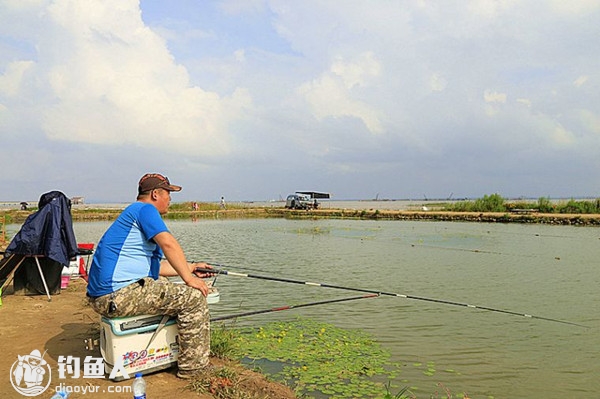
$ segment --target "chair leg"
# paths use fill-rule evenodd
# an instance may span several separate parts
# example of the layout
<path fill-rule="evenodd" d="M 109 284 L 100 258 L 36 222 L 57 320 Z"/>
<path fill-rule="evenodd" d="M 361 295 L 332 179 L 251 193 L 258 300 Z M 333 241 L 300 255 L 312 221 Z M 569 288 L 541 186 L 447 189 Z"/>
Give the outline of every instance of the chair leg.
<path fill-rule="evenodd" d="M 6 281 L 2 285 L 1 289 L 4 293 L 6 287 L 11 283 L 14 278 L 15 273 L 18 269 L 23 261 L 25 260 L 25 256 L 22 256 L 21 258 L 16 265 L 17 266 L 14 266 L 12 270 L 7 277 Z M 7 260 L 7 264 L 12 261 L 12 259 L 17 255 L 15 254 L 11 254 L 8 261 Z"/>
<path fill-rule="evenodd" d="M 51 298 L 47 284 L 41 268 L 41 266 L 39 262 L 38 256 L 34 256 L 38 269 L 39 273 L 43 283 L 49 303 L 51 300 Z"/>

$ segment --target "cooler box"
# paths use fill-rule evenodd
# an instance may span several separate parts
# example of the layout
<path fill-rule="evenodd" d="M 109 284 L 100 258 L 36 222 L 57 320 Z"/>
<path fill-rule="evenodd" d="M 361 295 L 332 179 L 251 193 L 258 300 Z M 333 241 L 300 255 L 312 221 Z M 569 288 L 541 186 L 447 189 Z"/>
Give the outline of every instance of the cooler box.
<path fill-rule="evenodd" d="M 72 259 L 70 261 L 69 265 L 65 266 L 63 270 L 63 275 L 69 275 L 73 280 L 81 276 L 87 281 L 87 263 L 89 263 L 89 258 L 93 253 L 94 243 L 78 243 L 78 255 Z"/>
<path fill-rule="evenodd" d="M 121 357 L 123 361 L 123 368 L 131 379 L 138 372 L 145 374 L 168 368 L 176 364 L 179 351 L 178 330 L 175 317 L 171 316 L 149 345 L 150 340 L 161 322 L 163 315 L 141 315 L 132 317 L 113 318 L 101 317 L 100 350 L 105 363 L 105 372 L 110 375 L 118 358 Z M 212 288 L 207 298 L 208 304 L 218 303 L 220 299 L 220 294 L 216 288 Z M 120 381 L 125 379 L 120 371 L 114 376 L 113 381 Z"/>
<path fill-rule="evenodd" d="M 123 368 L 132 379 L 137 371 L 145 374 L 167 368 L 176 364 L 179 350 L 178 339 L 178 331 L 175 318 L 170 318 L 165 325 L 154 338 L 149 347 L 148 344 L 163 316 L 159 315 L 142 315 L 137 316 L 118 318 L 101 317 L 100 348 L 105 364 L 105 371 L 110 375 L 118 358 L 123 358 Z M 112 380 L 119 381 L 125 379 L 119 371 Z"/>

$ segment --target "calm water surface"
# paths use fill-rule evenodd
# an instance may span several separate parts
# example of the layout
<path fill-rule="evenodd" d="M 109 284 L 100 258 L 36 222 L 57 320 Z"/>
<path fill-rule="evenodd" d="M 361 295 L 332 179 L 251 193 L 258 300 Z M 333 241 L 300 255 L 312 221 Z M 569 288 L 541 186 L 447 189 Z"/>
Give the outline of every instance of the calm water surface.
<path fill-rule="evenodd" d="M 257 325 L 276 320 L 290 320 L 302 315 L 342 327 L 365 330 L 374 336 L 392 355 L 393 360 L 405 365 L 396 384 L 414 387 L 419 398 L 428 397 L 441 389 L 436 385 L 441 382 L 455 394 L 467 392 L 471 398 L 538 398 L 553 399 L 597 397 L 599 392 L 600 360 L 600 295 L 598 291 L 600 280 L 600 229 L 535 225 L 440 222 L 260 219 L 250 220 L 168 221 L 169 228 L 180 240 L 190 260 L 203 260 L 226 265 L 228 270 L 456 301 L 581 323 L 590 329 L 523 317 L 387 296 L 272 313 L 240 319 L 237 324 Z M 214 316 L 356 295 L 345 291 L 221 275 L 216 282 L 221 292 L 221 302 L 211 309 Z M 74 223 L 78 242 L 97 242 L 109 223 Z M 428 363 L 436 370 L 433 376 L 424 374 Z"/>

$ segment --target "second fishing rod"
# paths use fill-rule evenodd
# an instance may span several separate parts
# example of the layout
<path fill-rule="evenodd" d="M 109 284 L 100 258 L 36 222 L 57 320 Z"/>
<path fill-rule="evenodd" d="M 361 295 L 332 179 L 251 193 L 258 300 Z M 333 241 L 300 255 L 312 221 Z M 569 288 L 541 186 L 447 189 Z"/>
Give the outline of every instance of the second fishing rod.
<path fill-rule="evenodd" d="M 242 273 L 224 270 L 225 266 L 220 264 L 212 263 L 206 263 L 215 268 L 211 269 L 196 268 L 200 272 L 207 272 L 217 274 L 266 280 L 287 283 L 298 284 L 319 287 L 359 292 L 415 300 L 462 307 L 524 317 L 571 325 L 580 327 L 589 328 L 588 326 L 582 325 L 577 323 L 520 312 L 471 304 L 449 300 L 432 298 L 406 294 L 402 294 L 377 290 L 343 286 L 325 283 L 302 281 L 293 279 L 253 274 Z"/>

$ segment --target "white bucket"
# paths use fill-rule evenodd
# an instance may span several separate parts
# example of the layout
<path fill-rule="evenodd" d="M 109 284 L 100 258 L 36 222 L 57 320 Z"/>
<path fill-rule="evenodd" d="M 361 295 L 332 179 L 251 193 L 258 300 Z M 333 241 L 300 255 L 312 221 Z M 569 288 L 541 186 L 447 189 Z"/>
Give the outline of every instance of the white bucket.
<path fill-rule="evenodd" d="M 206 283 L 209 287 L 209 292 L 207 297 L 207 301 L 208 305 L 218 303 L 220 300 L 220 294 L 217 288 L 216 287 L 212 287 L 212 281 L 205 281 Z M 172 282 L 176 284 L 184 284 L 184 282 L 181 278 L 180 276 L 173 276 L 167 278 Z"/>

